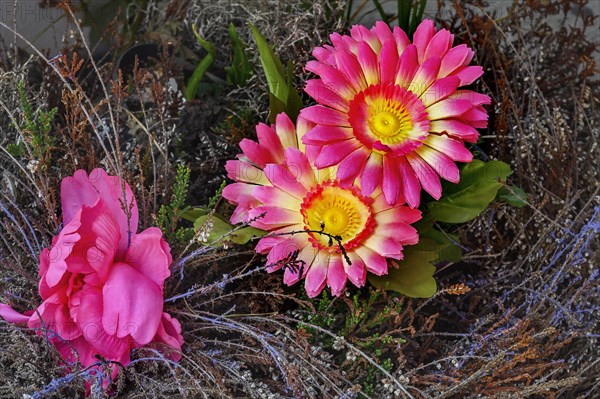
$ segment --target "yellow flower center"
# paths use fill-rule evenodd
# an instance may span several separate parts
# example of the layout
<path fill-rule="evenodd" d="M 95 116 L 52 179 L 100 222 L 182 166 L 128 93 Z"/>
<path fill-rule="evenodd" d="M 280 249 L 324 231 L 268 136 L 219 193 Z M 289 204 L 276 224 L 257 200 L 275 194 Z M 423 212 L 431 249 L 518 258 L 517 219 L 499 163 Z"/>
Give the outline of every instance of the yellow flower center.
<path fill-rule="evenodd" d="M 371 214 L 369 201 L 361 195 L 356 188 L 348 189 L 340 187 L 337 183 L 329 181 L 318 186 L 307 194 L 302 205 L 302 213 L 304 217 L 305 229 L 310 231 L 311 243 L 318 248 L 333 251 L 338 250 L 341 243 L 347 249 L 352 247 L 359 243 L 366 233 L 372 229 L 374 223 Z"/>
<path fill-rule="evenodd" d="M 400 142 L 408 138 L 408 133 L 412 130 L 413 126 L 410 113 L 405 105 L 389 99 L 382 98 L 378 98 L 372 100 L 368 105 L 367 111 L 368 117 L 368 125 L 373 136 L 386 145 L 392 145 Z"/>

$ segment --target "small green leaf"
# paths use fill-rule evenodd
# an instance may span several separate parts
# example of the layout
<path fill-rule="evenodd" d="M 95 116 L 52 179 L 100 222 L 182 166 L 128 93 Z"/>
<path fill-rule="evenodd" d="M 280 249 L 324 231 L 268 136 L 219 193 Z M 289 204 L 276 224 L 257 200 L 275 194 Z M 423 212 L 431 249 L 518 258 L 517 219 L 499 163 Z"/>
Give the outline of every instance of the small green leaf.
<path fill-rule="evenodd" d="M 407 296 L 415 298 L 428 298 L 433 296 L 437 290 L 436 282 L 433 276 L 436 269 L 433 264 L 439 256 L 435 249 L 438 244 L 431 240 L 427 239 L 423 239 L 416 245 L 407 247 L 404 251 L 404 259 L 396 262 L 398 268 L 390 267 L 388 275 L 380 276 L 369 274 L 369 281 L 376 287 L 399 292 Z"/>
<path fill-rule="evenodd" d="M 194 223 L 194 229 L 197 231 L 205 225 L 210 217 L 213 225 L 207 238 L 206 244 L 211 244 L 222 238 L 227 237 L 228 240 L 241 245 L 245 244 L 254 237 L 260 237 L 266 234 L 266 232 L 262 230 L 249 226 L 238 229 L 234 231 L 234 226 L 219 216 L 214 214 L 213 215 L 205 214 L 196 219 Z"/>
<path fill-rule="evenodd" d="M 498 191 L 498 195 L 497 199 L 502 202 L 505 202 L 514 207 L 523 207 L 527 205 L 528 197 L 524 190 L 516 186 L 504 186 Z"/>
<path fill-rule="evenodd" d="M 252 72 L 252 67 L 246 56 L 245 51 L 246 46 L 240 39 L 237 33 L 237 31 L 233 23 L 230 23 L 228 30 L 229 35 L 232 45 L 233 53 L 233 57 L 231 66 L 225 68 L 228 83 L 243 86 L 245 85 Z"/>
<path fill-rule="evenodd" d="M 266 40 L 253 24 L 249 24 L 252 34 L 257 45 L 262 65 L 268 82 L 270 95 L 270 111 L 269 120 L 274 123 L 277 113 L 285 112 L 295 122 L 302 105 L 301 97 L 293 86 L 292 81 L 291 64 L 288 64 L 287 73 L 282 63 L 273 51 Z"/>
<path fill-rule="evenodd" d="M 509 165 L 500 161 L 491 161 L 486 163 L 479 160 L 475 160 L 464 166 L 461 172 L 459 184 L 449 186 L 445 191 L 442 199 L 429 203 L 429 211 L 433 220 L 446 223 L 463 223 L 473 219 L 486 209 L 496 196 L 497 192 L 503 187 L 503 182 L 512 172 Z"/>
<path fill-rule="evenodd" d="M 188 209 L 182 214 L 179 216 L 183 219 L 192 222 L 194 222 L 199 218 L 210 213 L 210 209 L 198 207 Z"/>

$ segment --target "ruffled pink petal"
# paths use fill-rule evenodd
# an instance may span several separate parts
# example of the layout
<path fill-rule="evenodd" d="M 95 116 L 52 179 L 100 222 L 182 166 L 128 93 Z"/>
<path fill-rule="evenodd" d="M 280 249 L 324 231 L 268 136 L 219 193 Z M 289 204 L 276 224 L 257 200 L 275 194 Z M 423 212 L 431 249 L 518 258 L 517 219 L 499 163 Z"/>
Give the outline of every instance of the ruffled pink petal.
<path fill-rule="evenodd" d="M 318 256 L 310 267 L 307 273 L 305 281 L 305 287 L 307 294 L 310 298 L 313 298 L 320 294 L 324 287 L 325 287 L 328 269 L 329 257 L 324 257 L 320 260 Z"/>
<path fill-rule="evenodd" d="M 421 185 L 419 183 L 417 176 L 415 172 L 408 162 L 405 157 L 402 157 L 397 160 L 401 177 L 402 185 L 402 189 L 403 195 L 407 202 L 410 207 L 415 208 L 419 206 L 420 200 Z"/>
<path fill-rule="evenodd" d="M 455 163 L 447 156 L 431 148 L 423 146 L 416 150 L 416 153 L 426 162 L 444 179 L 454 183 L 458 182 L 460 178 L 459 170 Z"/>
<path fill-rule="evenodd" d="M 347 277 L 346 272 L 344 268 L 344 263 L 341 256 L 332 254 L 329 263 L 327 271 L 327 285 L 331 290 L 332 295 L 337 296 L 341 295 L 345 287 L 347 281 Z"/>
<path fill-rule="evenodd" d="M 8 322 L 16 324 L 27 324 L 30 318 L 34 311 L 28 311 L 29 315 L 20 313 L 16 311 L 11 307 L 5 304 L 0 303 L 0 317 Z"/>
<path fill-rule="evenodd" d="M 375 153 L 371 153 L 363 170 L 360 181 L 362 194 L 368 196 L 378 187 L 382 180 L 383 174 L 383 157 L 379 154 Z"/>
<path fill-rule="evenodd" d="M 156 335 L 152 341 L 154 343 L 161 343 L 169 347 L 169 349 L 161 348 L 169 360 L 178 361 L 182 358 L 181 348 L 184 343 L 184 340 L 181 334 L 182 330 L 181 325 L 178 320 L 163 312 L 161 321 L 158 328 Z"/>
<path fill-rule="evenodd" d="M 360 257 L 364 263 L 364 267 L 370 272 L 376 275 L 384 275 L 388 273 L 388 267 L 387 260 L 376 252 L 364 246 L 362 246 L 355 249 L 356 254 L 360 256 Z"/>
<path fill-rule="evenodd" d="M 324 147 L 321 151 L 315 162 L 315 166 L 320 169 L 338 164 L 341 160 L 347 156 L 361 146 L 357 140 L 353 139 L 347 140 L 331 144 Z"/>
<path fill-rule="evenodd" d="M 386 201 L 391 205 L 395 204 L 401 199 L 401 180 L 399 167 L 395 159 L 391 155 L 383 156 L 383 173 L 382 188 Z"/>
<path fill-rule="evenodd" d="M 435 170 L 430 167 L 425 161 L 415 154 L 409 154 L 405 157 L 415 172 L 423 189 L 435 199 L 440 199 L 442 190 L 439 177 Z"/>
<path fill-rule="evenodd" d="M 128 246 L 130 235 L 137 233 L 139 215 L 136 201 L 130 186 L 118 176 L 108 176 L 104 170 L 98 168 L 91 171 L 88 178 L 84 170 L 76 171 L 73 177 L 66 177 L 61 183 L 61 201 L 63 205 L 63 223 L 68 223 L 83 205 L 92 206 L 97 198 L 101 198 L 118 223 L 120 232 L 119 253 L 123 254 Z M 96 197 L 92 193 L 96 191 Z"/>
<path fill-rule="evenodd" d="M 80 306 L 82 310 L 79 314 L 78 323 L 81 327 L 85 340 L 94 348 L 95 352 L 100 354 L 111 360 L 117 360 L 129 355 L 132 345 L 131 339 L 116 336 L 118 323 L 106 325 L 106 320 L 103 320 L 103 313 L 106 314 L 103 303 L 109 301 L 115 303 L 119 303 L 122 299 L 123 294 L 110 298 L 103 297 L 103 292 L 98 288 L 87 285 L 81 290 L 80 301 Z M 139 281 L 133 280 L 128 282 L 129 286 L 137 285 Z M 133 323 L 129 328 L 137 328 Z M 125 321 L 118 320 L 119 324 Z"/>
<path fill-rule="evenodd" d="M 464 162 L 471 162 L 473 158 L 473 154 L 465 147 L 462 141 L 451 138 L 447 136 L 441 135 L 430 134 L 427 138 L 424 144 L 446 155 L 455 161 Z"/>
<path fill-rule="evenodd" d="M 74 364 L 78 362 L 85 368 L 90 366 L 99 361 L 95 356 L 97 352 L 86 340 L 84 336 L 81 336 L 68 342 L 57 339 L 51 340 L 64 361 L 70 364 Z"/>
<path fill-rule="evenodd" d="M 103 310 L 102 325 L 106 331 L 114 331 L 118 339 L 131 335 L 138 344 L 144 345 L 150 342 L 155 335 L 162 316 L 163 299 L 160 287 L 147 277 L 130 266 L 124 263 L 115 263 L 112 268 L 107 281 L 102 290 L 103 300 Z"/>
<path fill-rule="evenodd" d="M 421 62 L 425 61 L 424 56 L 428 46 L 435 33 L 435 29 L 433 21 L 425 19 L 420 23 L 415 32 L 413 36 L 413 43 L 416 47 L 418 51 L 419 61 Z"/>
<path fill-rule="evenodd" d="M 162 236 L 162 231 L 155 227 L 151 227 L 132 237 L 132 242 L 126 254 L 124 262 L 151 280 L 160 287 L 163 287 L 165 279 L 170 275 L 169 266 L 172 260 L 169 247 Z"/>
<path fill-rule="evenodd" d="M 81 225 L 81 208 L 78 213 L 72 218 L 69 223 L 65 225 L 54 242 L 52 247 L 48 255 L 48 265 L 45 274 L 40 277 L 45 280 L 48 287 L 52 288 L 60 282 L 68 267 L 66 260 L 71 254 L 75 245 L 81 238 L 80 234 L 77 232 Z"/>
<path fill-rule="evenodd" d="M 347 99 L 327 85 L 320 79 L 313 79 L 306 82 L 305 92 L 313 98 L 319 103 L 333 108 L 343 112 L 348 112 L 348 99 Z"/>

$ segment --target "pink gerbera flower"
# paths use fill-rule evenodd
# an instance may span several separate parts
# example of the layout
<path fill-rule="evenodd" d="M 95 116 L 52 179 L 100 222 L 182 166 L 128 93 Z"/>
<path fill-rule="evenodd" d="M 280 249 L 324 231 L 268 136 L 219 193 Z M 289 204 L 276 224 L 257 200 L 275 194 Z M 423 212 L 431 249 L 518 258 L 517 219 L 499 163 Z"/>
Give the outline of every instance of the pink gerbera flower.
<path fill-rule="evenodd" d="M 224 188 L 223 197 L 238 205 L 231 219 L 233 223 L 251 220 L 251 225 L 271 233 L 260 240 L 256 248 L 258 253 L 267 253 L 268 272 L 272 272 L 285 266 L 284 282 L 290 286 L 305 277 L 305 289 L 310 297 L 318 295 L 327 284 L 334 295 L 340 295 L 349 279 L 357 287 L 365 285 L 367 270 L 378 275 L 388 274 L 387 258 L 402 259 L 403 245 L 414 244 L 418 241 L 417 231 L 409 224 L 420 219 L 420 211 L 404 206 L 392 206 L 387 204 L 380 189 L 374 189 L 371 196 L 364 196 L 356 186 L 335 179 L 335 168 L 315 169 L 309 160 L 311 156 L 299 139 L 312 126 L 300 117 L 297 132 L 288 116 L 280 113 L 273 128 L 260 123 L 257 128 L 258 143 L 245 139 L 240 144 L 243 151 L 238 160 L 229 161 L 226 166 L 230 178 L 237 182 Z"/>
<path fill-rule="evenodd" d="M 475 92 L 458 88 L 472 83 L 483 74 L 481 66 L 468 66 L 475 53 L 464 44 L 452 48 L 453 36 L 445 28 L 436 33 L 432 20 L 424 20 L 415 31 L 413 44 L 398 26 L 392 31 L 384 22 L 379 22 L 370 31 L 363 26 L 353 26 L 350 36 L 335 33 L 330 36 L 333 45 L 316 48 L 313 53 L 316 59 L 307 63 L 307 69 L 318 75 L 318 79 L 308 80 L 305 91 L 319 103 L 302 111 L 302 116 L 317 125 L 303 137 L 304 144 L 314 146 L 318 155 L 315 160 L 318 169 L 338 165 L 337 178 L 344 182 L 360 178 L 362 194 L 369 196 L 380 184 L 388 204 L 394 204 L 404 198 L 412 208 L 419 205 L 421 187 L 436 199 L 440 198 L 442 189 L 439 176 L 454 183 L 459 182 L 459 170 L 453 161 L 470 162 L 473 155 L 464 147 L 464 141 L 475 143 L 479 137 L 475 128 L 486 128 L 487 114 L 481 105 L 490 103 L 490 97 Z"/>

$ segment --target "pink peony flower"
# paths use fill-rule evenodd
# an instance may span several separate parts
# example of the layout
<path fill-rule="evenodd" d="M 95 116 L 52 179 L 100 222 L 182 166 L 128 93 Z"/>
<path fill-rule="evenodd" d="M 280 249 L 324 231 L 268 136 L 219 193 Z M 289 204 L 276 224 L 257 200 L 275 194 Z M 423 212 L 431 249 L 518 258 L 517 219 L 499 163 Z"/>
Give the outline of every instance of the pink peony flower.
<path fill-rule="evenodd" d="M 237 206 L 231 219 L 233 223 L 251 220 L 251 225 L 271 233 L 260 240 L 256 247 L 258 253 L 267 253 L 268 272 L 273 272 L 285 266 L 284 283 L 291 286 L 304 277 L 306 291 L 311 298 L 317 296 L 327 284 L 335 296 L 342 294 L 348 279 L 359 288 L 365 284 L 367 271 L 379 275 L 388 274 L 387 258 L 402 259 L 403 246 L 418 243 L 417 231 L 410 225 L 421 218 L 420 211 L 404 206 L 388 205 L 379 188 L 374 189 L 370 197 L 364 196 L 356 186 L 335 180 L 335 167 L 318 170 L 311 163 L 311 150 L 301 143 L 300 138 L 312 126 L 300 117 L 297 132 L 288 116 L 280 113 L 273 128 L 260 123 L 257 128 L 258 143 L 247 139 L 239 143 L 244 153 L 227 163 L 228 176 L 237 182 L 225 187 L 222 195 Z"/>
<path fill-rule="evenodd" d="M 159 228 L 149 228 L 138 234 L 138 210 L 134 196 L 128 184 L 115 176 L 108 176 L 103 169 L 94 169 L 89 176 L 81 169 L 71 176 L 62 180 L 61 193 L 64 228 L 53 239 L 51 247 L 40 254 L 39 287 L 42 303 L 37 309 L 21 314 L 4 304 L 0 304 L 0 316 L 9 322 L 26 325 L 44 335 L 53 343 L 64 360 L 70 364 L 79 360 L 82 366 L 87 367 L 98 362 L 95 354 L 127 366 L 130 362 L 130 350 L 154 343 L 172 360 L 180 360 L 183 341 L 180 323 L 163 311 L 163 289 L 165 279 L 170 275 L 169 266 L 172 260 L 169 246 L 163 239 Z M 120 368 L 115 365 L 112 369 L 114 379 Z"/>
<path fill-rule="evenodd" d="M 476 128 L 486 128 L 488 115 L 481 105 L 490 103 L 490 97 L 468 90 L 457 89 L 472 83 L 483 74 L 481 66 L 468 66 L 475 53 L 465 45 L 452 47 L 453 35 L 444 29 L 436 32 L 432 21 L 426 19 L 417 27 L 412 45 L 404 32 L 396 26 L 393 31 L 382 21 L 370 30 L 362 26 L 353 26 L 350 36 L 335 33 L 330 36 L 333 45 L 316 48 L 313 53 L 316 59 L 307 63 L 307 69 L 318 75 L 318 79 L 308 80 L 305 91 L 320 104 L 302 110 L 302 116 L 317 125 L 302 138 L 305 144 L 317 147 L 316 166 L 322 168 L 339 165 L 337 176 L 343 182 L 352 181 L 359 176 L 363 195 L 370 195 L 377 186 L 381 186 L 387 203 L 394 204 L 404 197 L 411 207 L 419 206 L 421 187 L 436 199 L 440 198 L 442 189 L 439 176 L 454 183 L 459 182 L 459 170 L 453 161 L 470 162 L 473 155 L 464 147 L 464 141 L 475 143 L 479 136 Z"/>

